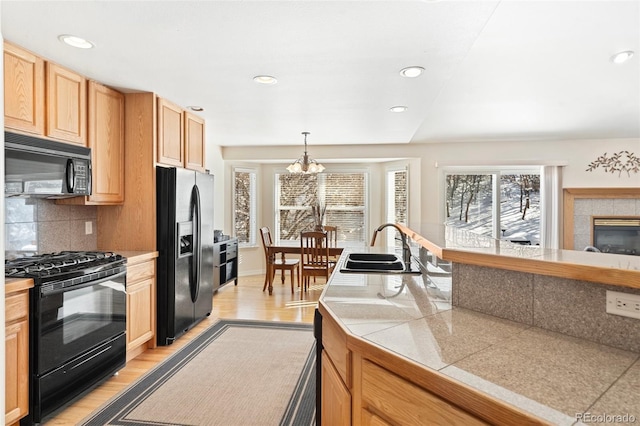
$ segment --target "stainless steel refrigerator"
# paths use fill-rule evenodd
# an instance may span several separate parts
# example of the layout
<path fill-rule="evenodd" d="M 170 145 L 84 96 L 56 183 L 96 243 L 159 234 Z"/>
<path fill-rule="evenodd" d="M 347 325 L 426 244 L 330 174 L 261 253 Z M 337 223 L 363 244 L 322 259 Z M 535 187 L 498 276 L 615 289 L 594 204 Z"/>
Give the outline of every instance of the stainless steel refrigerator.
<path fill-rule="evenodd" d="M 157 248 L 159 255 L 157 262 L 157 345 L 168 345 L 200 321 L 211 313 L 213 292 L 213 252 L 214 176 L 179 168 L 167 168 L 157 166 L 156 171 L 157 238 Z"/>

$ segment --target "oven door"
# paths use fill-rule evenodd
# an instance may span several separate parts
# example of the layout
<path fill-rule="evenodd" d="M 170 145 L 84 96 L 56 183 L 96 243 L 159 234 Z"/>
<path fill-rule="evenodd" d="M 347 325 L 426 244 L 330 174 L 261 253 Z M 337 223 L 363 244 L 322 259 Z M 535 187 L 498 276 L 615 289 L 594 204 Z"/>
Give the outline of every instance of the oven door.
<path fill-rule="evenodd" d="M 125 291 L 126 269 L 117 274 L 66 287 L 44 286 L 40 288 L 35 314 L 37 318 L 37 327 L 35 331 L 36 375 L 41 376 L 70 360 L 88 351 L 104 342 L 124 333 L 126 328 L 126 295 Z"/>

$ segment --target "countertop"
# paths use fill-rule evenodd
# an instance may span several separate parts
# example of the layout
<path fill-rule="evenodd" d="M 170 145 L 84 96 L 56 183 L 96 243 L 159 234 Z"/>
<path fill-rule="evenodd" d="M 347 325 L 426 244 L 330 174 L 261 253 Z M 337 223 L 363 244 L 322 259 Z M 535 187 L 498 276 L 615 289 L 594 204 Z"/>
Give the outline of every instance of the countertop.
<path fill-rule="evenodd" d="M 26 290 L 33 287 L 34 283 L 31 278 L 9 278 L 5 277 L 5 295 L 8 294 L 19 291 Z"/>
<path fill-rule="evenodd" d="M 640 288 L 640 256 L 599 253 L 570 250 L 552 249 L 516 244 L 476 234 L 463 230 L 436 224 L 422 224 L 414 227 L 399 226 L 415 243 L 424 247 L 443 260 L 516 271 L 526 272 L 633 288 Z"/>
<path fill-rule="evenodd" d="M 431 277 L 340 273 L 340 268 L 350 250 L 346 248 L 320 299 L 320 309 L 323 315 L 331 315 L 348 334 L 422 366 L 427 370 L 437 371 L 452 381 L 469 386 L 478 391 L 479 397 L 506 403 L 535 417 L 553 424 L 566 425 L 576 424 L 577 413 L 635 416 L 636 422 L 640 422 L 640 353 L 626 351 L 453 306 L 450 302 L 450 280 L 442 279 L 437 272 Z M 382 249 L 369 248 L 373 251 L 389 251 Z"/>

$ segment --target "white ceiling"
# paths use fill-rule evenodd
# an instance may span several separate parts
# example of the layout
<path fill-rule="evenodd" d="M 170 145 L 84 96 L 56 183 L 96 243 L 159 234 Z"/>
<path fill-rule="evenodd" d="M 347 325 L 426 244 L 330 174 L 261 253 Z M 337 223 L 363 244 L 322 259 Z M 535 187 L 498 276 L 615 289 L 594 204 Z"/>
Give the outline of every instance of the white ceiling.
<path fill-rule="evenodd" d="M 274 145 L 302 145 L 302 131 L 310 131 L 309 145 L 336 144 L 417 143 L 458 141 L 611 138 L 640 138 L 640 0 L 428 1 L 74 1 L 3 1 L 0 5 L 3 37 L 40 55 L 101 82 L 126 91 L 151 91 L 184 107 L 195 105 L 204 106 L 209 139 L 219 146 Z M 58 41 L 58 35 L 67 33 L 85 37 L 97 45 L 91 50 L 74 49 Z M 411 64 L 425 67 L 425 74 L 413 80 L 401 77 L 398 70 Z M 637 53 L 624 66 L 610 63 L 611 54 L 630 49 Z M 274 75 L 279 83 L 271 86 L 258 85 L 251 80 L 258 74 Z M 388 111 L 393 105 L 407 105 L 405 114 Z"/>

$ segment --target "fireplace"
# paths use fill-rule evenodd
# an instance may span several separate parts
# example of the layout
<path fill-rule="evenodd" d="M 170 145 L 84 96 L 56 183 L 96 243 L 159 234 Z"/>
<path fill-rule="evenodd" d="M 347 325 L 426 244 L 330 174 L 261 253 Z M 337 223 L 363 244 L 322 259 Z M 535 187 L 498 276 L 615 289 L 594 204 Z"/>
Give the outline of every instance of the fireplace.
<path fill-rule="evenodd" d="M 635 255 L 640 255 L 640 218 L 636 217 L 593 217 L 593 245 L 602 252 L 607 253 Z"/>

